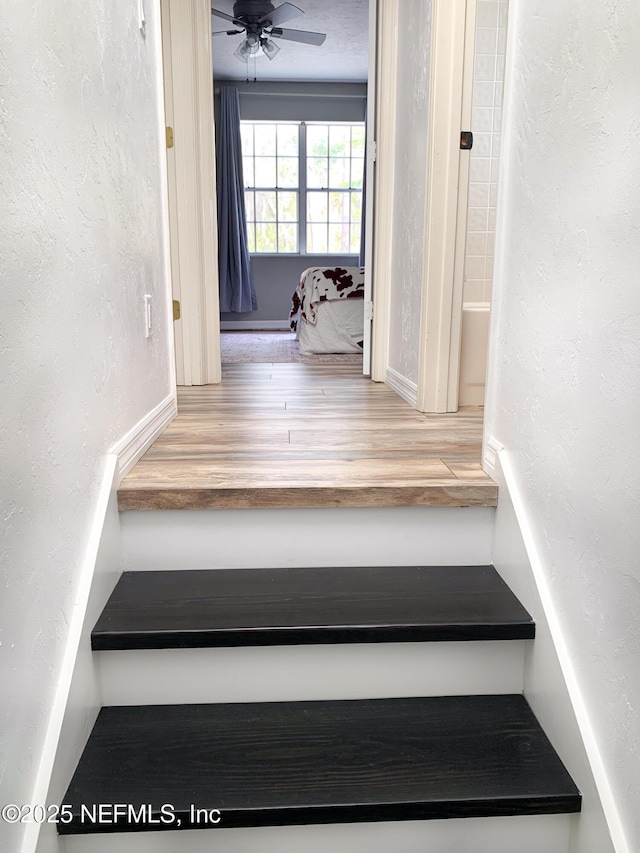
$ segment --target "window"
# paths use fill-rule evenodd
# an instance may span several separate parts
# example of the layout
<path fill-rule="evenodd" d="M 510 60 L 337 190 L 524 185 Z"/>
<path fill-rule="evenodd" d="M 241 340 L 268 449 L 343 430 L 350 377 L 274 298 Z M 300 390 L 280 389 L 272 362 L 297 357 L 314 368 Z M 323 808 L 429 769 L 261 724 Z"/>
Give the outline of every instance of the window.
<path fill-rule="evenodd" d="M 360 246 L 365 131 L 364 123 L 273 123 L 242 121 L 241 127 L 249 248 L 254 253 L 358 254 Z"/>
<path fill-rule="evenodd" d="M 250 252 L 269 253 L 295 253 L 299 251 L 298 227 L 299 191 L 299 124 L 272 124 L 241 122 L 241 131 L 249 248 Z"/>

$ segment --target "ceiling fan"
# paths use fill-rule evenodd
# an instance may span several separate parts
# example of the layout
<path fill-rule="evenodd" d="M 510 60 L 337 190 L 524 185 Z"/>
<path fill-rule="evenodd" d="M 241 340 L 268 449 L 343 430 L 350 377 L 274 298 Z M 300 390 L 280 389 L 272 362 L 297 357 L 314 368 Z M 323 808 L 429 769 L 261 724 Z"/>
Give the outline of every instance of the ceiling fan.
<path fill-rule="evenodd" d="M 272 40 L 276 38 L 318 46 L 322 45 L 326 38 L 326 34 L 301 30 L 283 29 L 280 24 L 302 15 L 304 11 L 290 3 L 286 2 L 277 7 L 267 0 L 236 0 L 233 7 L 233 16 L 212 7 L 211 14 L 231 22 L 237 29 L 212 32 L 212 35 L 236 35 L 246 33 L 245 37 L 234 54 L 241 61 L 246 62 L 261 49 L 268 59 L 272 60 L 280 50 L 279 46 Z"/>

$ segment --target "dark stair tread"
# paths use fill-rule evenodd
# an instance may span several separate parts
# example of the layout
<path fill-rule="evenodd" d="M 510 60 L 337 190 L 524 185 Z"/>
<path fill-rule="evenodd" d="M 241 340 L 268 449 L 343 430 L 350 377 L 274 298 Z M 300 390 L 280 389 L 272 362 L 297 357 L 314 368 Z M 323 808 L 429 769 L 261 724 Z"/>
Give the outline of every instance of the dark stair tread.
<path fill-rule="evenodd" d="M 63 802 L 72 806 L 74 821 L 58 826 L 61 834 L 167 828 L 178 826 L 113 823 L 94 824 L 85 816 L 93 804 L 149 805 L 157 819 L 161 804 L 172 804 L 183 828 L 189 828 L 189 807 L 221 810 L 221 827 L 356 822 L 579 812 L 580 794 L 521 695 L 479 696 L 240 704 L 103 707 Z"/>
<path fill-rule="evenodd" d="M 453 567 L 374 567 L 199 570 L 132 572 L 123 573 L 91 635 L 94 650 L 211 647 L 324 643 L 528 639 L 533 637 L 536 629 L 530 616 L 492 566 L 457 566 Z"/>

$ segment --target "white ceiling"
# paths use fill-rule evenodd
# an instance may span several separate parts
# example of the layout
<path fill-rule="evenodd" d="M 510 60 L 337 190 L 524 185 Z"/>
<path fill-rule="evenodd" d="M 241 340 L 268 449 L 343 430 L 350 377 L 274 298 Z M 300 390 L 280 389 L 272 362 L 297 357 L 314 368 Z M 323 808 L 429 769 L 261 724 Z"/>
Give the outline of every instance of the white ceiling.
<path fill-rule="evenodd" d="M 286 28 L 327 33 L 327 37 L 321 48 L 278 39 L 277 43 L 281 50 L 271 62 L 260 51 L 255 62 L 256 78 L 260 80 L 367 82 L 368 30 L 368 0 L 293 0 L 306 14 L 281 25 Z M 233 54 L 243 37 L 221 35 L 213 37 L 213 72 L 216 79 L 243 80 L 247 79 L 247 64 L 239 62 Z M 233 0 L 213 0 L 212 6 L 230 15 L 233 10 Z M 232 26 L 220 18 L 212 15 L 212 31 L 225 29 Z M 250 80 L 254 78 L 254 61 L 251 57 L 248 68 Z M 277 8 L 281 0 L 272 0 Z"/>

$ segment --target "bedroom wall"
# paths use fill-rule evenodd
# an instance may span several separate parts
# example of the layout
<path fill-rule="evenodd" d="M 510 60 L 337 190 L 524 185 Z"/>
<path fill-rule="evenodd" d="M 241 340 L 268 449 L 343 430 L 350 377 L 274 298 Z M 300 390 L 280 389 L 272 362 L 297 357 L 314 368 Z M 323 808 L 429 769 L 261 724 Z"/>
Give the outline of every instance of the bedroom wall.
<path fill-rule="evenodd" d="M 1 803 L 32 803 L 56 689 L 61 672 L 109 448 L 173 392 L 168 283 L 165 264 L 163 115 L 158 1 L 146 0 L 146 39 L 138 29 L 138 4 L 99 0 L 90 7 L 80 0 L 59 0 L 55 3 L 6 0 L 2 3 L 1 98 L 0 272 L 3 306 L 0 316 L 0 426 L 2 595 L 0 599 L 2 714 L 0 741 Z M 0 820 L 0 849 L 20 851 L 25 824 L 10 825 Z M 153 334 L 145 338 L 144 296 L 152 294 Z"/>
<path fill-rule="evenodd" d="M 501 443 L 508 454 L 544 577 L 554 601 L 568 653 L 622 828 L 617 850 L 640 850 L 640 588 L 638 508 L 640 504 L 640 385 L 638 381 L 640 297 L 637 272 L 640 266 L 638 123 L 640 11 L 636 0 L 561 0 L 549 15 L 548 0 L 511 0 L 510 5 L 494 287 L 485 434 Z"/>
<path fill-rule="evenodd" d="M 222 330 L 239 327 L 235 324 L 241 323 L 243 328 L 264 328 L 289 328 L 288 314 L 291 308 L 292 296 L 304 269 L 315 266 L 341 266 L 345 267 L 358 266 L 358 257 L 354 255 L 341 256 L 313 255 L 274 256 L 268 257 L 253 254 L 251 261 L 258 301 L 258 308 L 255 312 L 237 313 L 220 313 Z"/>
<path fill-rule="evenodd" d="M 245 82 L 216 80 L 215 103 L 219 102 L 219 86 L 228 82 L 239 87 L 241 118 L 245 120 L 276 121 L 364 121 L 366 114 L 366 83 L 307 83 L 285 82 Z M 221 328 L 231 328 L 231 324 L 241 323 L 244 327 L 288 328 L 287 319 L 291 304 L 291 298 L 303 270 L 311 266 L 358 266 L 357 255 L 335 256 L 319 255 L 267 256 L 253 255 L 251 260 L 258 305 L 257 311 L 242 313 L 221 313 Z"/>
<path fill-rule="evenodd" d="M 432 12 L 431 0 L 404 0 L 399 25 L 398 62 L 398 87 L 396 103 L 396 124 L 404 130 L 397 140 L 394 177 L 395 214 L 391 248 L 394 273 L 390 303 L 389 356 L 388 365 L 397 375 L 396 380 L 412 386 L 417 385 L 422 282 L 425 204 L 430 54 L 430 39 Z"/>

